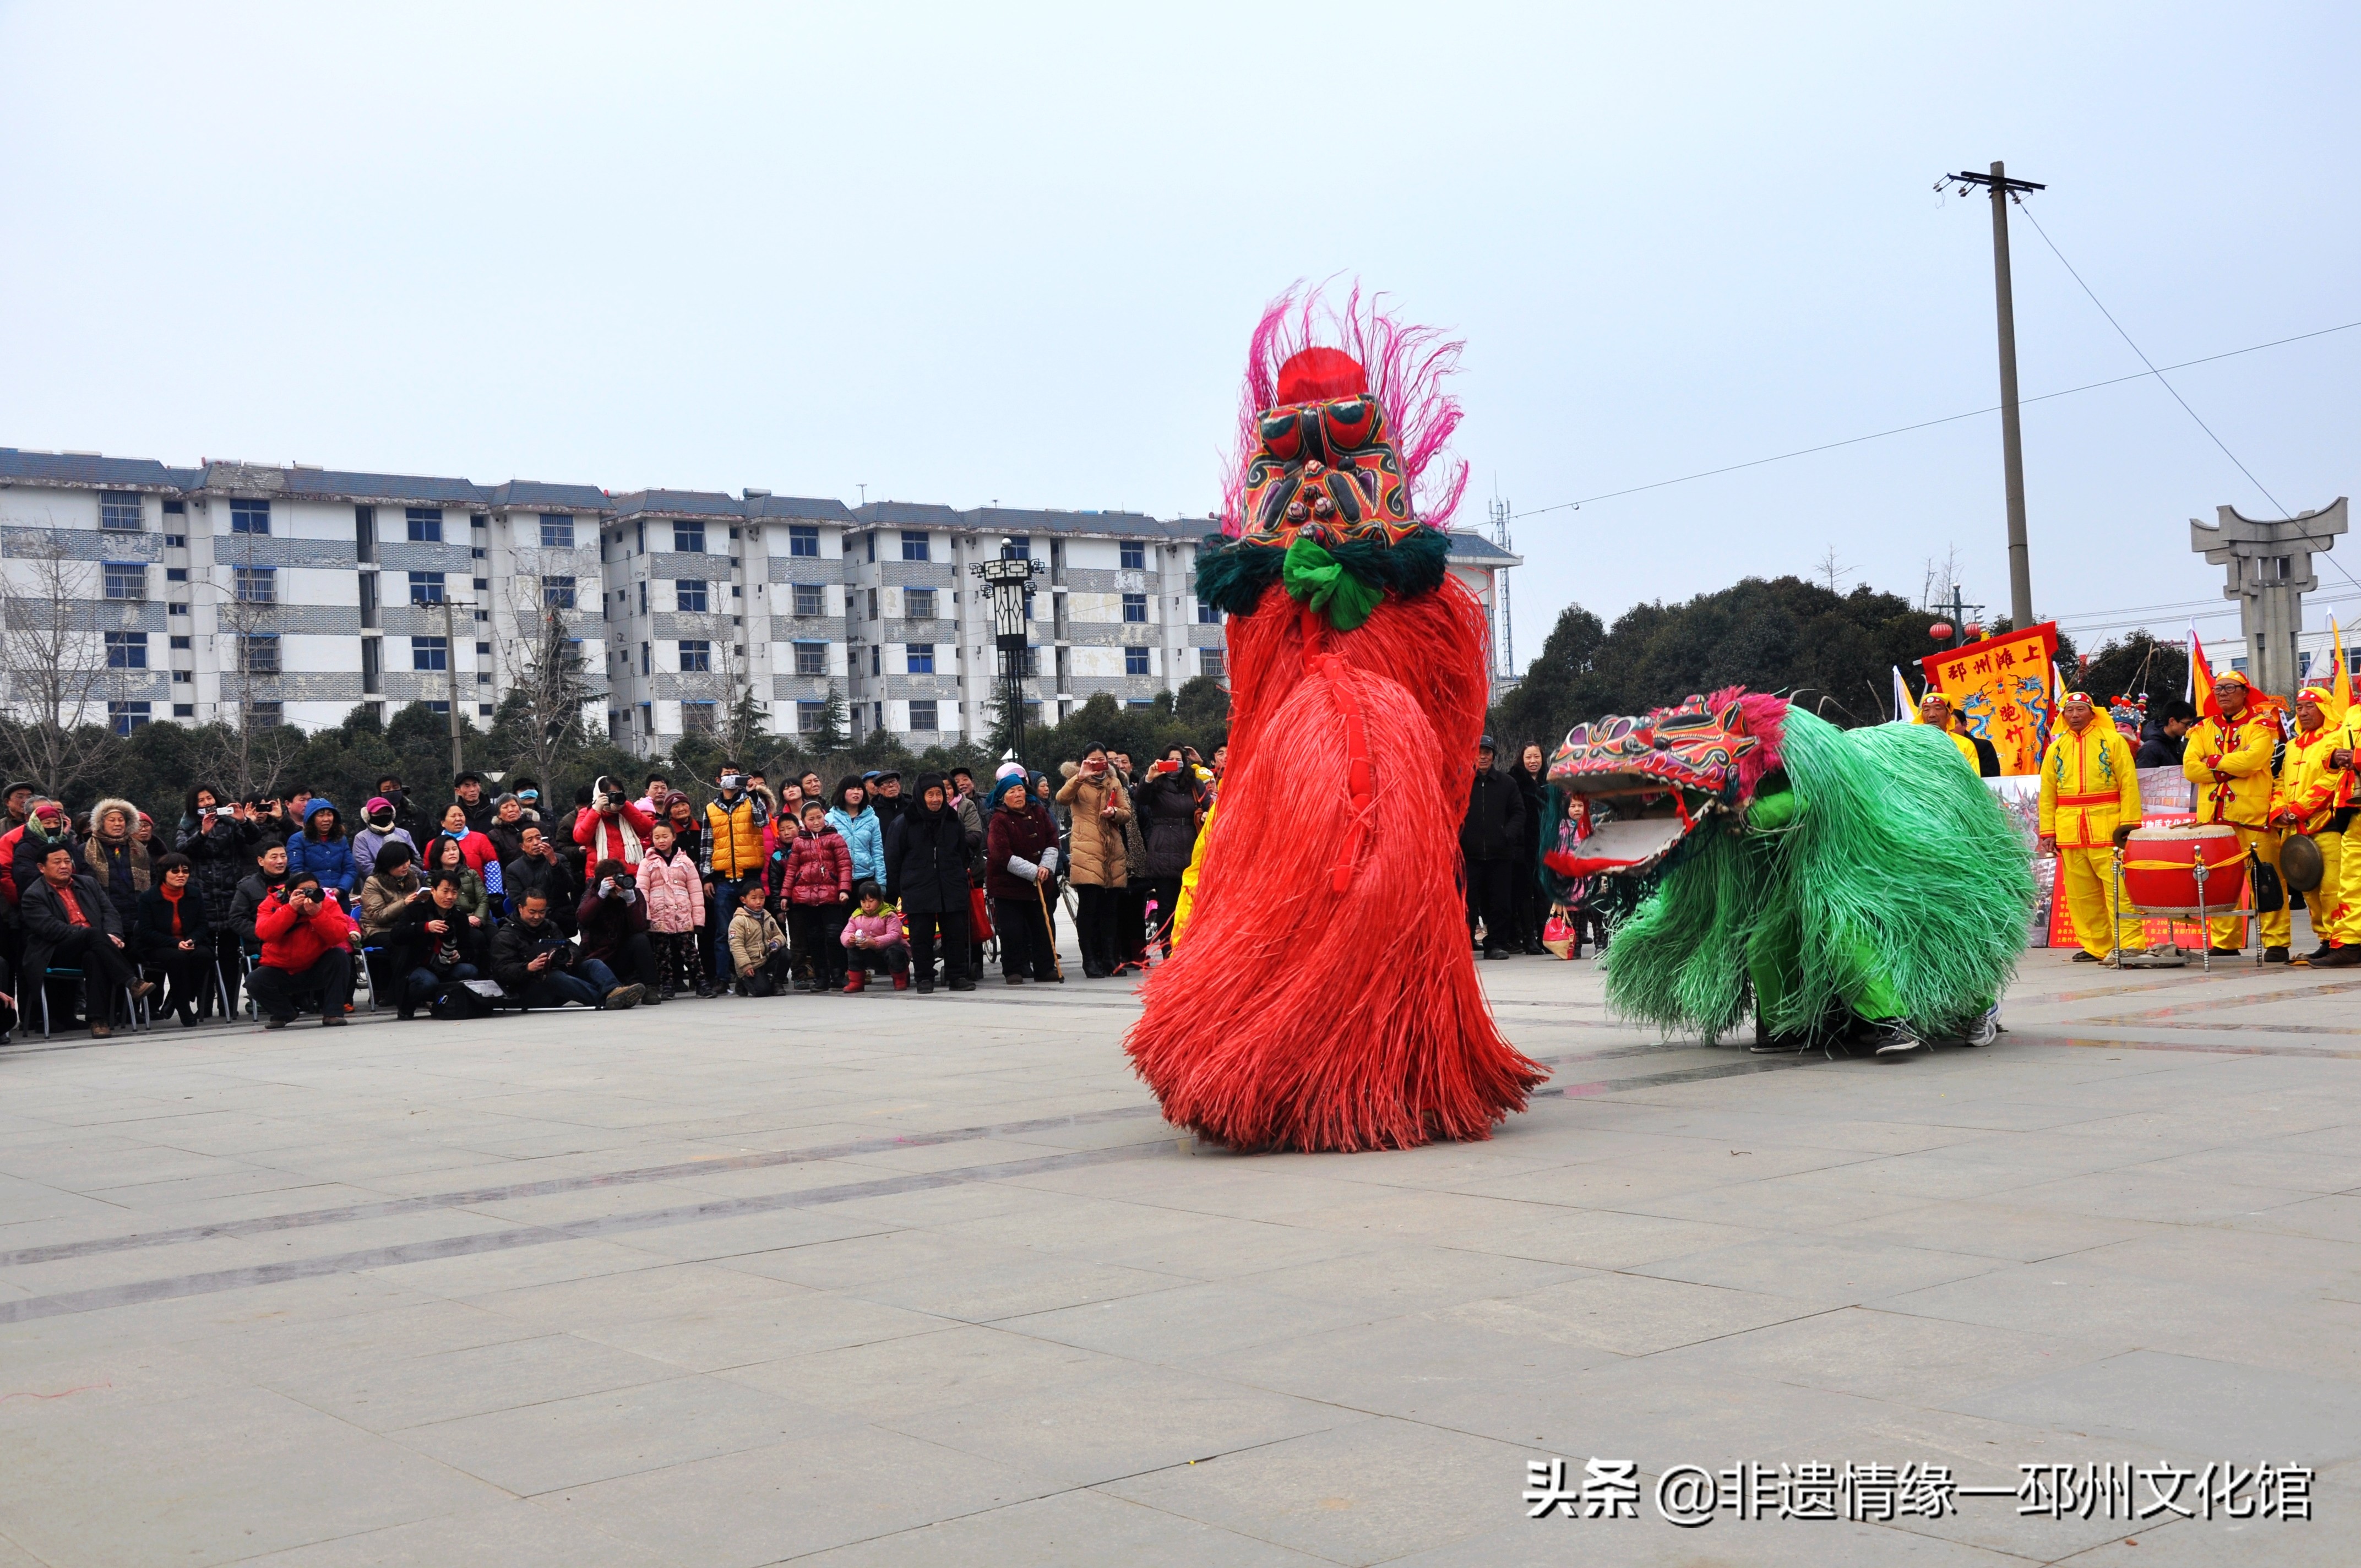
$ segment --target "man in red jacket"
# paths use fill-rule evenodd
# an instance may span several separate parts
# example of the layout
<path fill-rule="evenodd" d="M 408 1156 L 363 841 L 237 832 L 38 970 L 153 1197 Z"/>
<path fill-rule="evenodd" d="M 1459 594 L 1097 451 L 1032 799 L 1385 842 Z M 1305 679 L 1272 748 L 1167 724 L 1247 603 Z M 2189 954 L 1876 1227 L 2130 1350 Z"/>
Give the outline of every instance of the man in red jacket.
<path fill-rule="evenodd" d="M 352 988 L 352 948 L 360 938 L 358 928 L 331 894 L 324 893 L 318 876 L 307 872 L 298 874 L 264 899 L 256 915 L 256 929 L 262 945 L 260 962 L 252 977 L 250 989 L 264 1014 L 266 1029 L 283 1029 L 295 1016 L 295 995 L 314 990 L 322 994 L 323 1026 L 343 1026 Z"/>

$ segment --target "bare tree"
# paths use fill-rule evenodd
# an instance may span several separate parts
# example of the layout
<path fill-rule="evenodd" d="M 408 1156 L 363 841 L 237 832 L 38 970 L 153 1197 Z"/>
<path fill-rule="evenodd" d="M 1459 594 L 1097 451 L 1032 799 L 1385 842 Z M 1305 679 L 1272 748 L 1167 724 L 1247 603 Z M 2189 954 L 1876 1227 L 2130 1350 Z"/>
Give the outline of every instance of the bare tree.
<path fill-rule="evenodd" d="M 6 723 L 0 726 L 0 752 L 13 773 L 33 780 L 49 795 L 58 795 L 87 777 L 108 739 L 105 705 L 122 686 L 122 673 L 110 669 L 100 610 L 106 601 L 93 594 L 90 564 L 75 560 L 54 537 L 30 537 L 12 548 L 1 579 L 0 677 L 5 677 Z"/>
<path fill-rule="evenodd" d="M 1842 580 L 1857 570 L 1856 566 L 1840 565 L 1836 546 L 1831 543 L 1812 570 L 1814 578 L 1833 594 L 1842 592 Z"/>
<path fill-rule="evenodd" d="M 263 705 L 273 700 L 281 669 L 276 572 L 255 565 L 252 536 L 244 535 L 244 559 L 231 564 L 232 583 L 210 585 L 218 597 L 215 641 L 223 691 L 236 702 L 236 714 L 212 726 L 212 767 L 239 795 L 273 793 L 302 737 L 280 723 L 277 713 L 266 711 Z"/>
<path fill-rule="evenodd" d="M 518 623 L 531 631 L 518 640 L 506 704 L 514 724 L 513 743 L 538 780 L 548 781 L 558 773 L 563 762 L 589 740 L 582 711 L 593 696 L 578 642 L 566 624 L 562 604 L 533 601 L 539 580 L 520 578 L 515 590 Z"/>
<path fill-rule="evenodd" d="M 1951 545 L 1939 562 L 1930 556 L 1927 559 L 1922 581 L 1921 608 L 1929 611 L 1947 606 L 1954 586 L 1960 583 L 1959 554 L 1955 545 Z"/>

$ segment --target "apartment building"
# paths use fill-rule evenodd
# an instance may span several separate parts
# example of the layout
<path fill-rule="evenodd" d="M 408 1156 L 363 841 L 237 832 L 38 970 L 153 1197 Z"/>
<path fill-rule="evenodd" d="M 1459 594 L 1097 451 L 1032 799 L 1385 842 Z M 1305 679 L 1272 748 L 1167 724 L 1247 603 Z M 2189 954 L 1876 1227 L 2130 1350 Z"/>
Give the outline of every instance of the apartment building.
<path fill-rule="evenodd" d="M 1000 679 L 989 604 L 970 567 L 1005 554 L 1040 562 L 1029 604 L 1025 701 L 1033 718 L 1058 720 L 1099 693 L 1138 707 L 1199 675 L 1224 675 L 1221 618 L 1191 591 L 1198 543 L 1213 524 L 1118 511 L 983 509 L 886 501 L 849 508 L 837 499 L 654 489 L 613 495 L 594 486 L 467 480 L 218 462 L 181 469 L 148 460 L 0 449 L 0 596 L 6 599 L 10 700 L 24 702 L 19 669 L 49 624 L 60 661 L 91 672 L 77 687 L 88 718 L 103 715 L 120 730 L 162 719 L 335 725 L 360 702 L 386 716 L 414 700 L 486 726 L 554 613 L 575 645 L 587 678 L 586 718 L 642 754 L 716 723 L 746 693 L 764 707 L 774 733 L 818 730 L 833 688 L 855 736 L 889 729 L 919 748 L 987 731 Z M 1519 559 L 1476 533 L 1455 533 L 1451 567 L 1489 608 L 1499 575 Z"/>

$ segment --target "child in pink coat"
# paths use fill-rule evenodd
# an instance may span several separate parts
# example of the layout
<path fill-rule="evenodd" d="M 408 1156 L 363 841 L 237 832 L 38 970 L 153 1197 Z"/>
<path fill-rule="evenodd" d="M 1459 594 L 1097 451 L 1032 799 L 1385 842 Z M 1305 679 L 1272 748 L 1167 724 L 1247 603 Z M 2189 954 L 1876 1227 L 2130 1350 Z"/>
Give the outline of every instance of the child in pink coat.
<path fill-rule="evenodd" d="M 656 953 L 661 999 L 671 1000 L 677 985 L 693 984 L 698 997 L 709 997 L 714 993 L 705 966 L 698 962 L 697 932 L 707 923 L 703 885 L 696 858 L 678 847 L 670 827 L 660 821 L 651 828 L 650 848 L 637 870 L 638 885 L 648 905 L 649 936 Z"/>
<path fill-rule="evenodd" d="M 863 991 L 868 974 L 873 970 L 890 970 L 895 991 L 906 990 L 909 985 L 909 950 L 900 913 L 884 908 L 882 891 L 873 881 L 863 881 L 857 889 L 858 907 L 848 920 L 840 938 L 847 951 L 849 973 L 844 993 L 856 994 Z"/>

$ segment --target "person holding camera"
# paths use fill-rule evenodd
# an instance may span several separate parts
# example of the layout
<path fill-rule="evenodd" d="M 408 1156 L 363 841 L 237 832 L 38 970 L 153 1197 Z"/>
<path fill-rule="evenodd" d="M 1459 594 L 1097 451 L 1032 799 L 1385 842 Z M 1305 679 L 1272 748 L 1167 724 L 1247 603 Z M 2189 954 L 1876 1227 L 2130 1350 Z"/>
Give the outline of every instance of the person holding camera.
<path fill-rule="evenodd" d="M 641 1000 L 650 1006 L 661 1004 L 660 975 L 650 937 L 649 905 L 637 887 L 635 872 L 619 861 L 600 861 L 595 879 L 577 908 L 584 959 L 600 962 L 629 982 L 638 983 L 643 993 Z"/>
<path fill-rule="evenodd" d="M 482 934 L 461 911 L 458 877 L 447 871 L 436 874 L 423 897 L 401 908 L 390 935 L 397 954 L 391 971 L 401 978 L 397 1017 L 407 1021 L 444 986 L 479 977 L 486 960 Z"/>
<path fill-rule="evenodd" d="M 621 984 L 603 961 L 580 955 L 550 919 L 548 897 L 540 888 L 525 891 L 514 904 L 514 918 L 500 927 L 493 938 L 490 953 L 493 976 L 504 992 L 529 1008 L 558 1008 L 570 1002 L 592 1009 L 622 1010 L 636 1006 L 645 993 L 639 984 Z"/>
<path fill-rule="evenodd" d="M 201 785 L 190 791 L 175 849 L 194 866 L 194 879 L 212 923 L 211 958 L 230 1013 L 234 1014 L 244 970 L 238 957 L 236 934 L 228 916 L 236 902 L 239 883 L 253 871 L 254 856 L 262 838 L 248 802 L 223 800 L 215 789 Z M 198 998 L 199 1017 L 210 1016 L 217 996 L 210 992 Z"/>
<path fill-rule="evenodd" d="M 79 968 L 83 973 L 91 1036 L 101 1039 L 111 1036 L 112 998 L 127 987 L 136 1000 L 156 987 L 135 974 L 114 905 L 80 864 L 73 847 L 63 842 L 49 845 L 38 863 L 38 875 L 20 901 L 25 943 L 25 972 L 38 988 L 49 967 Z"/>
<path fill-rule="evenodd" d="M 343 1026 L 352 991 L 354 950 L 360 939 L 359 928 L 314 872 L 292 872 L 286 884 L 263 901 L 254 921 L 263 951 L 250 984 L 267 1029 L 282 1029 L 295 1019 L 297 995 L 315 991 L 321 994 L 323 1026 Z"/>
<path fill-rule="evenodd" d="M 573 832 L 574 841 L 585 849 L 588 864 L 598 865 L 612 861 L 630 870 L 637 867 L 653 825 L 653 814 L 631 802 L 619 780 L 602 774 L 594 786 L 589 810 L 578 815 Z"/>
<path fill-rule="evenodd" d="M 538 824 L 528 823 L 519 831 L 519 853 L 503 867 L 504 897 L 511 914 L 528 892 L 542 893 L 551 918 L 566 935 L 573 935 L 574 912 L 581 886 L 570 859 Z"/>
<path fill-rule="evenodd" d="M 713 901 L 712 926 L 726 934 L 733 914 L 740 884 L 761 874 L 765 867 L 764 830 L 770 820 L 769 800 L 749 789 L 745 771 L 736 762 L 726 762 L 718 775 L 718 795 L 707 805 L 701 871 Z M 725 985 L 733 966 L 729 940 L 714 941 L 714 979 Z"/>

